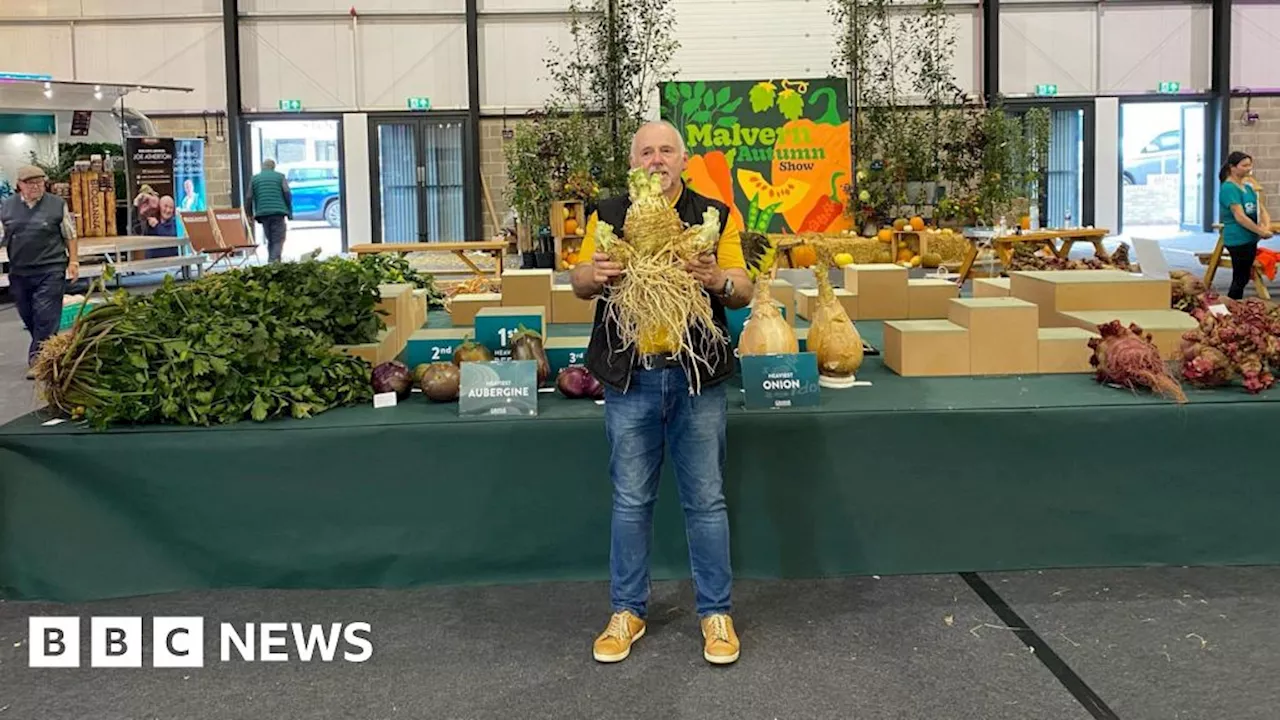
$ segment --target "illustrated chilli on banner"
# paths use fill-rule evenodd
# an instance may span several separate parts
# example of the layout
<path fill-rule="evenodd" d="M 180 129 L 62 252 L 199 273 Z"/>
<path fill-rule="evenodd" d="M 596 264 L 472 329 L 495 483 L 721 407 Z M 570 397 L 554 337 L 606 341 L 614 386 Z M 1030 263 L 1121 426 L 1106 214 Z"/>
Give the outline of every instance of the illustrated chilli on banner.
<path fill-rule="evenodd" d="M 851 173 L 849 102 L 846 80 L 839 78 L 789 80 L 665 82 L 661 87 L 661 117 L 680 129 L 690 155 L 685 181 L 698 193 L 727 203 L 731 208 L 731 221 L 739 228 L 763 233 L 837 232 L 852 228 L 852 221 L 844 213 Z"/>

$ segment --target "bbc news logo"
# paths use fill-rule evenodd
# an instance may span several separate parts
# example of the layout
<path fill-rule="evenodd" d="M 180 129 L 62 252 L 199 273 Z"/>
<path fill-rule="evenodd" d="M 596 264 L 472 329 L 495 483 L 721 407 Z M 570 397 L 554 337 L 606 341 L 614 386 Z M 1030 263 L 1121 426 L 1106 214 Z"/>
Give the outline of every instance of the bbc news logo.
<path fill-rule="evenodd" d="M 333 662 L 337 660 L 354 663 L 366 662 L 372 656 L 371 627 L 366 622 L 319 624 L 270 622 L 244 624 L 222 623 L 218 625 L 220 662 Z M 91 617 L 89 624 L 89 666 L 99 668 L 143 668 L 143 648 L 148 639 L 143 635 L 143 617 Z M 151 668 L 192 668 L 205 666 L 205 620 L 201 617 L 153 617 L 150 624 Z M 29 666 L 35 668 L 76 668 L 81 664 L 81 618 L 73 616 L 29 617 Z"/>

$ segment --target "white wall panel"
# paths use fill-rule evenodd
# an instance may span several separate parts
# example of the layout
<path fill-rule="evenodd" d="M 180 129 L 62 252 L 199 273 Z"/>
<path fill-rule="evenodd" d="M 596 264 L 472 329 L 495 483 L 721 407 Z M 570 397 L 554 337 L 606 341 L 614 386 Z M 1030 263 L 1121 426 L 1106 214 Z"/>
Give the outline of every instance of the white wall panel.
<path fill-rule="evenodd" d="M 344 219 L 349 245 L 364 244 L 372 241 L 372 222 L 371 209 L 372 205 L 368 115 L 361 113 L 344 114 L 342 124 L 344 139 L 343 145 L 342 170 L 345 182 L 344 203 Z"/>
<path fill-rule="evenodd" d="M 1096 14 L 1093 8 L 1050 9 L 1002 7 L 1000 26 L 999 90 L 1005 94 L 1033 94 L 1037 84 L 1057 84 L 1060 95 L 1079 94 L 1093 94 L 1097 83 L 1096 68 L 1097 49 Z"/>
<path fill-rule="evenodd" d="M 78 4 L 83 6 L 83 17 L 100 17 L 121 18 L 142 16 L 147 17 L 222 13 L 221 0 L 147 0 L 141 3 L 136 0 L 81 0 Z M 80 12 L 74 12 L 70 15 L 80 15 Z M 61 4 L 61 0 L 55 0 Z"/>
<path fill-rule="evenodd" d="M 318 13 L 347 12 L 354 6 L 358 14 L 363 13 L 390 12 L 437 12 L 442 11 L 465 12 L 465 0 L 239 0 L 240 13 Z"/>
<path fill-rule="evenodd" d="M 566 23 L 558 20 L 482 18 L 479 25 L 480 55 L 481 105 L 483 112 L 520 112 L 541 106 L 553 89 L 544 63 L 549 55 L 552 41 L 565 50 L 571 46 L 572 40 Z"/>
<path fill-rule="evenodd" d="M 433 108 L 466 108 L 468 100 L 467 86 L 466 31 L 464 22 L 396 22 L 365 23 L 360 26 L 360 86 L 361 109 L 405 109 L 408 96 L 430 97 Z"/>
<path fill-rule="evenodd" d="M 1095 99 L 1095 215 L 1094 226 L 1108 229 L 1116 234 L 1119 217 L 1118 204 L 1120 188 L 1120 153 L 1119 140 L 1120 108 L 1119 99 L 1115 97 L 1101 97 Z"/>
<path fill-rule="evenodd" d="M 1180 82 L 1183 91 L 1204 91 L 1210 87 L 1212 46 L 1211 41 L 1212 11 L 1209 6 L 1197 5 L 1131 7 L 1105 6 L 1101 14 L 1101 57 L 1102 79 L 1100 93 L 1128 93 L 1157 91 L 1160 83 L 1166 81 Z"/>
<path fill-rule="evenodd" d="M 276 111 L 281 99 L 300 99 L 305 110 L 347 109 L 355 107 L 350 24 L 344 21 L 242 21 L 240 30 L 242 93 L 245 108 L 250 111 Z"/>
<path fill-rule="evenodd" d="M 1260 89 L 1280 89 L 1280 61 L 1277 57 L 1277 50 L 1280 46 L 1280 5 L 1236 5 L 1233 9 L 1231 75 L 1233 86 Z"/>
<path fill-rule="evenodd" d="M 224 47 L 221 23 L 203 22 L 148 23 L 134 26 L 122 24 L 79 25 L 75 31 L 77 75 L 78 80 L 193 87 L 193 93 L 152 92 L 131 94 L 126 103 L 141 110 L 162 111 L 208 110 L 225 108 Z"/>
<path fill-rule="evenodd" d="M 674 0 L 672 4 L 676 15 L 676 36 L 681 44 L 673 63 L 680 79 L 742 79 L 796 77 L 825 77 L 833 74 L 834 34 L 826 0 L 790 0 L 783 4 L 775 0 Z"/>
<path fill-rule="evenodd" d="M 567 9 L 569 5 L 569 0 L 479 0 L 478 5 L 479 12 L 527 11 L 562 11 Z"/>
<path fill-rule="evenodd" d="M 0 0 L 0 18 L 13 17 L 23 18 L 40 17 L 71 17 L 80 15 L 81 5 L 81 0 Z"/>
<path fill-rule="evenodd" d="M 73 71 L 71 61 L 71 31 L 69 25 L 21 25 L 17 26 L 0 26 L 0 70 L 11 72 L 49 74 L 58 79 L 71 79 Z"/>

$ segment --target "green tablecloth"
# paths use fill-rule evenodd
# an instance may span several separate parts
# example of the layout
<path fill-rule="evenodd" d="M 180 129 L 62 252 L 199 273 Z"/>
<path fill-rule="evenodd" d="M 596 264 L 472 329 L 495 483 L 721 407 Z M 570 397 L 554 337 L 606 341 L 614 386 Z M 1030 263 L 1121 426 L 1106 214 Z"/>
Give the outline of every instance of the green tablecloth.
<path fill-rule="evenodd" d="M 67 424 L 46 428 L 32 415 L 0 428 L 0 584 L 11 596 L 71 600 L 212 587 L 386 587 L 432 583 L 607 578 L 610 495 L 602 406 L 543 394 L 537 419 L 458 419 L 455 405 L 432 405 L 418 396 L 394 409 L 351 408 L 309 419 L 206 429 L 142 428 L 95 434 Z M 871 357 L 860 376 L 874 385 L 824 393 L 819 409 L 745 412 L 735 389 L 728 429 L 729 455 L 726 480 L 736 574 L 745 578 L 1164 564 L 1254 564 L 1280 561 L 1280 486 L 1272 469 L 1271 435 L 1280 424 L 1280 403 L 1232 390 L 1193 393 L 1187 406 L 1096 385 L 1087 375 L 936 379 L 899 379 Z M 688 574 L 682 519 L 668 470 L 656 518 L 654 566 L 658 578 Z"/>

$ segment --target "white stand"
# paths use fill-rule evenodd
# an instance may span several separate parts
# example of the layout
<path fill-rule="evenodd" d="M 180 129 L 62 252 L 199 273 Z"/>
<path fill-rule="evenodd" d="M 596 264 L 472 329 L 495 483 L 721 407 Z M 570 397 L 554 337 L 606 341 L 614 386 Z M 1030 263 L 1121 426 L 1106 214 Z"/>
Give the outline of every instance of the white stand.
<path fill-rule="evenodd" d="M 819 374 L 819 385 L 822 387 L 837 389 L 843 389 L 853 387 L 856 382 L 856 377 L 852 375 L 846 378 L 840 378 Z"/>

